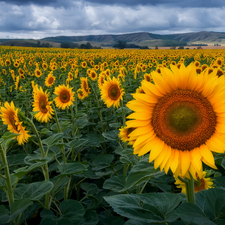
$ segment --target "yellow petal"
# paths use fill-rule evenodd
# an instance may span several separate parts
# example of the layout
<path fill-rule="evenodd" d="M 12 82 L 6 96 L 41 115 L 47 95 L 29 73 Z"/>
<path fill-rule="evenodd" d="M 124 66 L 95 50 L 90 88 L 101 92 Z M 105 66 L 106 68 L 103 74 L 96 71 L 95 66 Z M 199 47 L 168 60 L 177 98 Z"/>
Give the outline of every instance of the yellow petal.
<path fill-rule="evenodd" d="M 206 164 L 215 169 L 217 169 L 216 165 L 215 167 L 215 162 L 214 157 L 212 153 L 206 145 L 202 145 L 198 148 L 200 149 L 200 153 L 202 156 L 202 161 Z"/>
<path fill-rule="evenodd" d="M 189 151 L 182 151 L 180 155 L 181 163 L 181 168 L 182 174 L 180 175 L 184 176 L 187 172 L 189 169 L 191 160 L 190 153 Z"/>
<path fill-rule="evenodd" d="M 164 142 L 160 140 L 160 139 L 156 137 L 157 138 L 154 138 L 151 142 L 151 150 L 149 158 L 149 162 L 151 162 L 160 154 L 163 149 L 164 145 Z"/>

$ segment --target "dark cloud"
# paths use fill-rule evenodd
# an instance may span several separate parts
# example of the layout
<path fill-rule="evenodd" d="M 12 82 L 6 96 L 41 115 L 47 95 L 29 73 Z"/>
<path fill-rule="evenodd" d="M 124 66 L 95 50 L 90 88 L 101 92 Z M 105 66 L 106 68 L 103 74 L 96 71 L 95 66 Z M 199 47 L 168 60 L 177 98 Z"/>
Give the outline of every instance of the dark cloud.
<path fill-rule="evenodd" d="M 86 0 L 86 2 L 99 4 L 110 5 L 124 5 L 128 6 L 145 5 L 150 5 L 154 6 L 163 5 L 171 7 L 207 7 L 205 8 L 211 7 L 215 8 L 216 7 L 220 7 L 225 6 L 225 1 L 223 0 L 185 0 L 187 1 L 179 0 L 106 0 Z"/>
<path fill-rule="evenodd" d="M 26 5 L 30 5 L 45 6 L 62 7 L 68 7 L 72 5 L 74 1 L 72 0 L 0 0 L 0 2 L 5 2 L 3 3 L 9 4 L 21 6 Z"/>
<path fill-rule="evenodd" d="M 211 7 L 212 8 L 225 6 L 225 1 L 223 0 L 190 0 L 186 1 L 178 0 L 106 0 L 54 0 L 0 0 L 0 2 L 4 2 L 8 4 L 24 5 L 31 4 L 36 5 L 47 6 L 49 5 L 58 7 L 61 6 L 66 6 L 70 5 L 74 2 L 84 2 L 97 4 L 106 5 L 118 5 L 129 6 L 146 5 L 150 5 L 154 6 L 163 5 L 170 7 L 202 7 L 207 8 Z"/>
<path fill-rule="evenodd" d="M 36 1 L 28 0 L 0 0 L 0 38 L 11 35 L 12 37 L 39 38 L 50 36 L 56 36 L 63 35 L 68 36 L 104 34 L 116 34 L 138 32 L 146 31 L 147 32 L 162 34 L 180 33 L 200 31 L 224 31 L 225 23 L 224 16 L 225 10 L 222 6 L 225 1 L 208 1 L 196 0 L 183 1 L 179 0 L 162 0 L 152 1 L 142 0 L 138 1 L 130 0 L 110 0 L 106 1 L 100 0 L 40 0 Z M 213 4 L 213 7 L 209 7 Z"/>

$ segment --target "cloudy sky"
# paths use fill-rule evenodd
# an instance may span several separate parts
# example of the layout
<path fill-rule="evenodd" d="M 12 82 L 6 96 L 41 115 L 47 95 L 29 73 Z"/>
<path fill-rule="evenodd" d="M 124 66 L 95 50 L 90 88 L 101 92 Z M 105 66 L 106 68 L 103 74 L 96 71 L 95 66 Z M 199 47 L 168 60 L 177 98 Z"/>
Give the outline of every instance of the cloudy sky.
<path fill-rule="evenodd" d="M 0 38 L 32 38 L 37 39 L 52 36 L 70 36 L 85 35 L 108 34 L 117 34 L 137 32 L 143 31 L 152 33 L 161 34 L 184 33 L 188 32 L 209 31 L 214 31 L 225 32 L 225 0 L 130 0 L 0 0 Z"/>

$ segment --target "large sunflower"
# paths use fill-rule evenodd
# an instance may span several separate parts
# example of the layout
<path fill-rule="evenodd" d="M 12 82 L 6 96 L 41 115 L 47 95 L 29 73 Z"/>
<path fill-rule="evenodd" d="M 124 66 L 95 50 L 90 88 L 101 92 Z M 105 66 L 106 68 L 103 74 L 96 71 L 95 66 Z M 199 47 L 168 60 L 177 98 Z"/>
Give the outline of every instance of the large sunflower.
<path fill-rule="evenodd" d="M 58 95 L 59 96 L 54 99 L 54 100 L 56 104 L 57 107 L 64 110 L 67 106 L 68 107 L 73 104 L 74 98 L 74 92 L 72 92 L 72 88 L 70 88 L 67 86 L 63 85 L 59 85 L 59 86 L 55 88 L 54 94 Z"/>
<path fill-rule="evenodd" d="M 108 108 L 112 106 L 113 104 L 113 106 L 118 108 L 119 104 L 120 104 L 120 100 L 124 99 L 122 97 L 124 93 L 123 89 L 120 87 L 120 83 L 119 80 L 114 77 L 112 78 L 114 79 L 108 78 L 104 83 L 101 89 L 101 98 L 107 106 Z"/>
<path fill-rule="evenodd" d="M 202 73 L 197 76 L 196 72 L 196 68 L 193 63 L 186 68 L 182 63 L 179 70 L 176 66 L 171 65 L 171 70 L 165 68 L 161 68 L 161 74 L 152 71 L 152 77 L 155 84 L 145 81 L 141 82 L 145 94 L 133 94 L 134 100 L 128 102 L 127 106 L 135 112 L 127 117 L 134 120 L 127 121 L 127 127 L 135 127 L 134 131 L 129 134 L 130 140 L 135 140 L 134 146 L 134 154 L 143 155 L 150 151 L 149 161 L 154 161 L 155 168 L 159 168 L 167 173 L 170 167 L 175 176 L 179 175 L 189 177 L 189 171 L 195 179 L 196 177 L 196 172 L 201 179 L 202 173 L 202 162 L 213 168 L 216 168 L 212 151 L 219 153 L 224 153 L 225 149 L 225 106 L 224 102 L 225 90 L 225 84 L 224 77 L 218 78 L 215 71 L 210 74 Z"/>
<path fill-rule="evenodd" d="M 12 133 L 16 133 L 21 134 L 17 136 L 17 140 L 19 145 L 23 145 L 24 143 L 28 141 L 28 139 L 30 136 L 23 126 L 21 121 L 19 121 L 18 113 L 18 109 L 16 109 L 13 102 L 10 103 L 6 102 L 3 104 L 5 105 L 0 108 L 0 112 L 1 112 L 0 116 L 2 120 L 5 125 L 9 125 L 7 129 Z"/>
<path fill-rule="evenodd" d="M 39 90 L 38 87 L 34 93 L 33 111 L 35 111 L 33 112 L 40 111 L 33 116 L 40 122 L 47 122 L 52 118 L 53 110 L 51 106 L 51 103 L 53 102 L 49 102 L 48 98 L 48 94 L 46 90 L 44 94 L 44 92 L 42 88 L 41 86 Z"/>

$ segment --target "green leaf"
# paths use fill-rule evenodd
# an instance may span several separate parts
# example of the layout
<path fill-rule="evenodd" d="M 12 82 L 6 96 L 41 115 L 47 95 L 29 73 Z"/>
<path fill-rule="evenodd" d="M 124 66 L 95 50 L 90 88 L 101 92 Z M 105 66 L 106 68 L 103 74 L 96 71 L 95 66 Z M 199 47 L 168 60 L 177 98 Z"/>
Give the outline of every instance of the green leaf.
<path fill-rule="evenodd" d="M 63 137 L 63 133 L 56 133 L 58 134 L 54 134 L 52 135 L 46 139 L 42 140 L 42 143 L 46 145 L 51 146 L 55 145 L 60 142 L 62 137 Z"/>
<path fill-rule="evenodd" d="M 111 164 L 114 158 L 114 156 L 110 154 L 105 154 L 107 155 L 102 155 L 94 159 L 92 163 L 93 168 L 91 169 L 96 170 L 100 170 L 111 166 Z"/>
<path fill-rule="evenodd" d="M 16 170 L 13 171 L 15 172 L 14 175 L 16 176 L 20 179 L 22 177 L 26 174 L 39 167 L 44 166 L 42 165 L 46 164 L 46 162 L 38 162 L 33 164 L 29 167 L 25 166 L 26 167 L 22 167 Z"/>
<path fill-rule="evenodd" d="M 190 203 L 183 203 L 178 207 L 177 212 L 178 215 L 181 219 L 189 224 L 198 225 L 216 225 L 216 224 L 209 220 L 205 214 L 196 204 Z"/>
<path fill-rule="evenodd" d="M 115 176 L 108 179 L 104 182 L 103 187 L 104 189 L 108 189 L 113 191 L 115 192 L 119 192 L 123 189 L 125 188 L 126 182 L 126 176 L 122 176 L 122 175 L 120 176 Z"/>
<path fill-rule="evenodd" d="M 80 187 L 84 190 L 85 190 L 87 195 L 91 195 L 95 194 L 99 192 L 99 190 L 96 184 L 95 184 L 84 182 L 85 183 L 81 183 Z"/>
<path fill-rule="evenodd" d="M 51 210 L 49 210 L 45 209 L 41 211 L 40 215 L 42 218 L 40 225 L 57 225 L 57 218 Z"/>
<path fill-rule="evenodd" d="M 115 128 L 120 128 L 121 127 L 121 123 L 120 122 L 118 123 L 113 123 L 109 124 L 110 127 Z"/>
<path fill-rule="evenodd" d="M 130 219 L 123 225 L 149 225 L 149 223 L 144 222 Z"/>
<path fill-rule="evenodd" d="M 40 133 L 40 134 L 44 134 L 49 136 L 50 135 L 52 134 L 52 131 L 48 130 L 50 129 L 44 128 L 43 128 Z"/>
<path fill-rule="evenodd" d="M 83 216 L 85 213 L 85 211 L 81 203 L 77 201 L 70 199 L 71 200 L 63 201 L 59 206 L 59 207 L 62 213 L 62 217 L 69 219 L 73 224 L 78 224 L 83 220 Z"/>
<path fill-rule="evenodd" d="M 88 143 L 87 144 L 88 146 L 92 146 L 93 148 L 93 146 L 98 147 L 100 147 L 101 143 L 105 142 L 104 141 L 104 138 L 102 137 L 103 136 L 97 133 L 93 133 L 91 134 L 87 134 L 87 139 L 89 139 Z"/>
<path fill-rule="evenodd" d="M 208 218 L 212 219 L 216 217 L 215 208 L 216 199 L 222 195 L 220 194 L 225 194 L 225 191 L 221 189 L 217 188 L 213 189 L 205 190 L 204 192 L 205 196 L 204 201 L 204 212 L 207 216 Z"/>
<path fill-rule="evenodd" d="M 6 150 L 8 147 L 8 146 L 13 139 L 14 139 L 19 135 L 21 134 L 15 133 L 7 132 L 5 133 L 4 133 L 1 139 L 1 143 L 0 144 L 1 144 L 3 149 L 6 151 Z"/>
<path fill-rule="evenodd" d="M 76 139 L 72 141 L 67 144 L 73 149 L 75 149 L 83 146 L 90 140 L 86 139 Z"/>
<path fill-rule="evenodd" d="M 10 221 L 11 221 L 16 218 L 19 214 L 25 211 L 29 206 L 33 204 L 33 202 L 28 199 L 22 199 L 17 201 L 16 201 L 12 203 L 11 208 L 12 214 L 10 216 Z"/>
<path fill-rule="evenodd" d="M 217 187 L 219 187 L 225 189 L 225 177 L 221 176 L 219 177 L 214 177 L 213 180 L 213 184 Z"/>
<path fill-rule="evenodd" d="M 91 210 L 88 210 L 85 212 L 84 219 L 81 223 L 81 225 L 97 225 L 99 221 L 98 216 L 96 212 Z"/>
<path fill-rule="evenodd" d="M 115 212 L 119 214 L 128 218 L 144 222 L 151 223 L 159 223 L 172 222 L 177 220 L 177 216 L 174 209 L 180 204 L 181 199 L 179 195 L 168 193 L 152 193 L 148 194 L 135 194 L 137 195 L 131 194 L 117 195 L 104 197 L 107 202 L 112 206 Z"/>
<path fill-rule="evenodd" d="M 80 118 L 76 120 L 75 123 L 75 127 L 78 128 L 82 129 L 83 128 L 87 125 L 89 121 L 86 119 Z"/>
<path fill-rule="evenodd" d="M 10 220 L 9 210 L 5 208 L 5 206 L 4 205 L 0 205 L 0 225 L 3 225 L 7 224 Z"/>
<path fill-rule="evenodd" d="M 112 216 L 105 218 L 101 218 L 100 220 L 100 224 L 103 225 L 124 225 L 124 220 L 121 220 L 123 219 L 117 216 Z"/>
<path fill-rule="evenodd" d="M 224 170 L 225 168 L 225 159 L 221 156 L 220 156 L 216 158 L 215 163 L 215 164 L 221 166 Z"/>
<path fill-rule="evenodd" d="M 11 166 L 16 166 L 20 165 L 20 166 L 24 164 L 25 164 L 24 160 L 27 155 L 25 154 L 16 154 L 8 156 L 7 155 L 7 160 L 8 164 L 11 168 Z"/>
<path fill-rule="evenodd" d="M 15 138 L 16 137 L 20 135 L 19 133 L 15 133 L 8 132 L 4 133 L 2 137 L 4 140 L 4 141 Z"/>
<path fill-rule="evenodd" d="M 58 167 L 60 174 L 59 176 L 66 176 L 74 174 L 81 173 L 85 171 L 87 171 L 87 165 L 83 165 L 83 164 L 76 162 L 72 162 L 74 163 L 68 163 L 63 165 L 63 164 L 58 166 Z"/>
<path fill-rule="evenodd" d="M 120 191 L 122 192 L 134 186 L 139 184 L 144 181 L 149 179 L 154 176 L 162 174 L 162 173 L 159 169 L 155 170 L 154 165 L 153 163 L 149 163 L 148 159 L 144 159 L 144 160 L 138 162 L 130 171 L 126 179 L 126 184 L 125 188 Z"/>
<path fill-rule="evenodd" d="M 54 178 L 50 180 L 55 186 L 51 193 L 53 194 L 51 195 L 54 195 L 65 187 L 68 183 L 70 179 L 70 178 L 66 176 L 64 177 L 59 177 L 61 178 L 57 177 L 54 177 Z M 58 183 L 59 178 L 60 180 Z M 57 184 L 55 183 L 58 182 Z"/>
<path fill-rule="evenodd" d="M 118 140 L 119 139 L 118 136 L 119 131 L 118 130 L 114 130 L 112 131 L 108 131 L 102 134 L 102 136 L 109 140 L 114 141 Z"/>
<path fill-rule="evenodd" d="M 14 194 L 15 199 L 22 199 L 24 198 L 35 201 L 39 200 L 43 197 L 49 192 L 50 192 L 53 186 L 53 183 L 49 181 L 42 181 L 40 182 L 36 182 L 24 185 L 24 186 L 19 187 L 15 189 Z"/>

